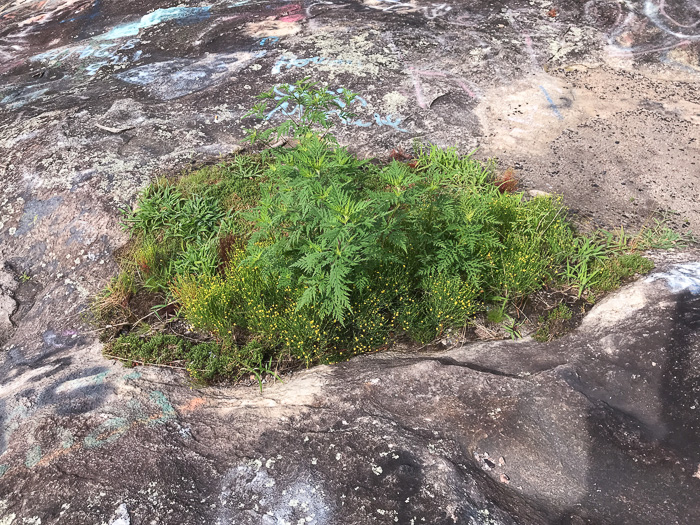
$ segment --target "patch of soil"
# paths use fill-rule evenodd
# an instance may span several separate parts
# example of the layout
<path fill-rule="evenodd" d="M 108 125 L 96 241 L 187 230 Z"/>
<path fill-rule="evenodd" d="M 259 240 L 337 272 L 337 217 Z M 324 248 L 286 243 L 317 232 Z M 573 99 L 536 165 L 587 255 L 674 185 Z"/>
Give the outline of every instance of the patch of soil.
<path fill-rule="evenodd" d="M 587 312 L 593 307 L 593 303 L 585 299 L 559 291 L 542 290 L 531 297 L 525 308 L 528 312 L 528 316 L 532 325 L 529 334 L 533 336 L 535 340 L 542 342 L 549 341 L 562 337 L 577 328 L 581 323 Z"/>
<path fill-rule="evenodd" d="M 141 288 L 130 300 L 128 305 L 131 315 L 134 319 L 134 320 L 143 318 L 149 314 L 154 306 L 165 304 L 166 299 L 163 294 L 149 291 L 143 288 Z M 172 315 L 176 310 L 172 304 L 157 311 L 159 315 L 164 315 L 169 312 Z"/>

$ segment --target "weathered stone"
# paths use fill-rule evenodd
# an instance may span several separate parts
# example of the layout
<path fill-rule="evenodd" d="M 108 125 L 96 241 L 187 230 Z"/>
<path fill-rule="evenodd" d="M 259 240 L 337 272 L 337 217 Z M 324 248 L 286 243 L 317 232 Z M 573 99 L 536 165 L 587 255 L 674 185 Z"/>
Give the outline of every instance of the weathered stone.
<path fill-rule="evenodd" d="M 259 523 L 372 523 L 640 523 L 693 523 L 700 508 L 695 473 L 700 463 L 698 385 L 700 374 L 700 295 L 691 293 L 700 282 L 700 263 L 686 263 L 682 280 L 670 265 L 600 302 L 576 332 L 548 344 L 530 340 L 481 343 L 428 355 L 386 354 L 357 358 L 345 364 L 316 368 L 264 389 L 215 387 L 192 390 L 180 375 L 150 368 L 128 370 L 100 359 L 96 346 L 71 345 L 58 333 L 30 356 L 11 350 L 3 368 L 3 499 L 8 513 L 42 519 L 42 523 L 91 523 L 108 519 L 122 503 L 133 523 Z"/>
<path fill-rule="evenodd" d="M 237 151 L 243 129 L 257 122 L 240 120 L 258 92 L 310 75 L 336 90 L 343 86 L 359 93 L 354 123 L 338 130 L 339 140 L 362 154 L 385 155 L 396 147 L 409 151 L 414 139 L 498 157 L 503 167 L 515 166 L 524 187 L 561 195 L 592 225 L 636 227 L 649 222 L 652 211 L 667 211 L 674 226 L 700 234 L 698 198 L 700 33 L 694 4 L 680 1 L 482 2 L 440 4 L 380 0 L 290 3 L 249 0 L 181 6 L 163 1 L 17 0 L 0 5 L 0 267 L 31 278 L 23 283 L 0 273 L 0 340 L 7 337 L 0 360 L 0 523 L 219 523 L 319 523 L 695 523 L 700 512 L 698 494 L 698 300 L 697 255 L 657 257 L 666 277 L 634 284 L 597 306 L 577 332 L 548 344 L 502 342 L 474 345 L 430 355 L 382 355 L 306 372 L 257 394 L 255 388 L 193 388 L 177 373 L 147 368 L 127 369 L 103 359 L 92 328 L 81 317 L 89 298 L 116 272 L 112 252 L 127 240 L 119 227 L 118 207 L 130 202 L 150 178 Z"/>
<path fill-rule="evenodd" d="M 11 320 L 12 315 L 16 312 L 17 305 L 14 297 L 14 293 L 17 287 L 17 284 L 12 275 L 4 270 L 0 270 L 0 347 L 10 338 L 14 329 L 14 326 Z"/>

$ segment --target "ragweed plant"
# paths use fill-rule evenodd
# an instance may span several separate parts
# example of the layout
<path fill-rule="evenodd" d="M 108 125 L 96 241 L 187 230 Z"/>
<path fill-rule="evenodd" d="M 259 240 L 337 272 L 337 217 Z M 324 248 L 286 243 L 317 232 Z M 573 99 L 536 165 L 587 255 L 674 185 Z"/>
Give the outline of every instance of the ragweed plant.
<path fill-rule="evenodd" d="M 281 91 L 264 93 L 249 116 L 264 118 L 270 101 L 296 108 L 287 122 L 263 132 L 249 131 L 250 141 L 294 137 L 291 147 L 271 149 L 191 172 L 176 180 L 159 179 L 142 193 L 136 207 L 125 214 L 124 222 L 134 244 L 119 276 L 101 297 L 109 308 L 124 308 L 140 288 L 164 294 L 189 326 L 212 340 L 190 344 L 130 335 L 116 338 L 106 352 L 148 361 L 185 360 L 192 376 L 203 379 L 270 374 L 277 363 L 291 362 L 306 366 L 339 361 L 360 354 L 382 350 L 401 337 L 425 344 L 465 327 L 477 313 L 486 312 L 492 322 L 503 322 L 510 337 L 519 337 L 519 325 L 507 314 L 510 305 L 547 286 L 564 286 L 580 295 L 612 288 L 635 273 L 649 270 L 649 263 L 635 251 L 628 237 L 579 236 L 568 221 L 566 208 L 557 197 L 530 198 L 500 189 L 493 167 L 447 148 L 417 147 L 411 162 L 378 163 L 360 159 L 339 144 L 328 132 L 335 114 L 343 120 L 354 95 L 344 90 L 329 92 L 306 79 Z M 659 229 L 666 244 L 675 238 L 665 230 Z M 654 240 L 642 235 L 638 244 L 652 245 Z"/>

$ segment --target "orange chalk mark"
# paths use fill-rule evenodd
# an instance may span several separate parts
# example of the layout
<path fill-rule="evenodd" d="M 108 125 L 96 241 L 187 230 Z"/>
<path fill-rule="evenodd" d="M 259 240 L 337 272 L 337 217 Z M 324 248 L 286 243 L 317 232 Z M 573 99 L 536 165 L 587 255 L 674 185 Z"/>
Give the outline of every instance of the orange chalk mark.
<path fill-rule="evenodd" d="M 206 404 L 207 399 L 202 397 L 198 397 L 192 399 L 185 404 L 178 406 L 177 410 L 182 413 L 190 413 L 196 410 L 203 405 Z"/>

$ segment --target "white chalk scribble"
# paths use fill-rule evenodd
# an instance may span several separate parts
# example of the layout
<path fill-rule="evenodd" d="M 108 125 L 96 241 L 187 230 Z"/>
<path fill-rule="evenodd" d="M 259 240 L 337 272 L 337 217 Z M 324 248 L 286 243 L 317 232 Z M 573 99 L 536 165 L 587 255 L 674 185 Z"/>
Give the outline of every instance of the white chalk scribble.
<path fill-rule="evenodd" d="M 651 282 L 662 279 L 666 281 L 668 287 L 675 292 L 689 291 L 693 294 L 700 294 L 700 262 L 693 262 L 675 265 L 669 270 L 665 272 L 654 273 L 647 278 L 645 282 Z"/>

